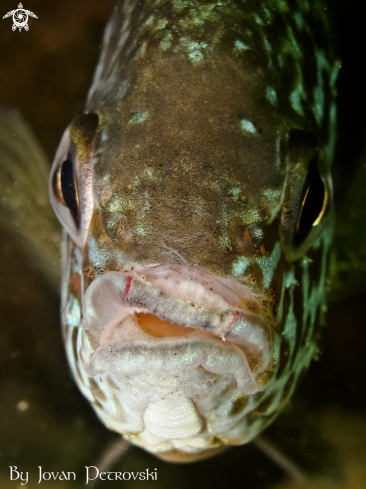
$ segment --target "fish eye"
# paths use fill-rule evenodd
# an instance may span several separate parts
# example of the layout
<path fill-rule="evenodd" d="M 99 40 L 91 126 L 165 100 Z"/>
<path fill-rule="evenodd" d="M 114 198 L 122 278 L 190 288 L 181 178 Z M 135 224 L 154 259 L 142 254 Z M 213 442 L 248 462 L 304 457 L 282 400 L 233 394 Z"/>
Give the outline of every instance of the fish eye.
<path fill-rule="evenodd" d="M 79 227 L 80 219 L 80 213 L 79 198 L 76 178 L 73 166 L 72 156 L 69 153 L 66 158 L 60 166 L 56 170 L 53 177 L 53 190 L 55 197 L 59 203 L 68 208 L 77 228 Z"/>
<path fill-rule="evenodd" d="M 279 225 L 279 231 L 286 259 L 290 262 L 297 260 L 315 243 L 320 236 L 322 231 L 330 222 L 332 202 L 332 182 L 328 157 L 318 140 L 311 132 L 295 129 L 288 134 L 288 140 L 284 149 L 288 167 L 288 175 L 281 210 L 281 215 Z"/>
<path fill-rule="evenodd" d="M 296 232 L 298 236 L 303 236 L 309 233 L 313 227 L 316 227 L 321 221 L 327 209 L 329 198 L 329 192 L 324 183 L 317 168 L 312 173 L 312 174 L 305 187 L 305 192 L 301 204 L 296 226 Z"/>
<path fill-rule="evenodd" d="M 78 115 L 65 131 L 58 147 L 51 169 L 49 183 L 50 198 L 55 214 L 69 236 L 77 246 L 81 247 L 85 246 L 94 205 L 93 196 L 93 155 L 94 143 L 98 128 L 99 118 L 94 112 Z"/>

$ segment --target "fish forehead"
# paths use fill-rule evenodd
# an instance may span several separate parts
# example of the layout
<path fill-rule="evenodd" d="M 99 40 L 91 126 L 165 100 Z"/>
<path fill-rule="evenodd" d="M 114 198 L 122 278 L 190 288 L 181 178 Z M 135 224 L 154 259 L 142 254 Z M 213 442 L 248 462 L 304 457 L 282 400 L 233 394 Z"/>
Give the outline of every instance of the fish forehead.
<path fill-rule="evenodd" d="M 100 136 L 95 149 L 96 156 L 95 177 L 99 191 L 103 191 L 103 180 L 113 180 L 113 186 L 124 194 L 136 179 L 152 179 L 162 192 L 161 199 L 186 195 L 188 190 L 193 195 L 209 189 L 217 195 L 239 185 L 248 202 L 249 207 L 258 206 L 261 191 L 272 189 L 282 190 L 285 174 L 279 148 L 280 130 L 276 115 L 261 96 L 262 77 L 239 71 L 235 62 L 226 62 L 224 70 L 209 60 L 199 67 L 193 66 L 179 55 L 167 62 L 155 64 L 153 69 L 149 68 L 149 82 L 144 82 L 144 67 L 137 82 L 129 90 L 117 108 L 101 111 L 101 125 Z"/>
<path fill-rule="evenodd" d="M 191 64 L 200 65 L 214 52 L 226 45 L 237 56 L 247 53 L 266 75 L 267 81 L 263 95 L 275 106 L 280 106 L 282 113 L 287 112 L 300 123 L 305 116 L 309 130 L 319 133 L 329 147 L 328 151 L 330 157 L 334 144 L 334 133 L 328 129 L 335 119 L 335 109 L 331 106 L 336 93 L 334 87 L 339 64 L 335 60 L 329 17 L 325 2 L 311 1 L 270 0 L 266 2 L 250 2 L 245 0 L 227 1 L 205 1 L 147 0 L 143 2 L 127 0 L 117 4 L 105 32 L 103 49 L 85 109 L 90 111 L 114 102 L 122 96 L 131 82 L 131 67 L 138 59 L 151 58 L 151 49 L 156 47 L 154 56 L 159 58 L 171 53 L 181 53 Z"/>
<path fill-rule="evenodd" d="M 151 161 L 166 165 L 166 158 L 169 152 L 199 144 L 213 158 L 217 155 L 226 157 L 224 162 L 226 166 L 236 166 L 235 171 L 240 171 L 242 167 L 241 161 L 237 164 L 238 155 L 233 153 L 235 149 L 242 155 L 245 148 L 252 159 L 260 147 L 275 144 L 282 128 L 285 124 L 278 115 L 278 111 L 272 108 L 263 96 L 263 76 L 254 72 L 251 67 L 243 66 L 242 60 L 225 58 L 226 52 L 210 56 L 208 60 L 198 66 L 191 65 L 182 55 L 168 56 L 162 60 L 136 63 L 130 87 L 124 97 L 116 102 L 115 107 L 107 107 L 99 111 L 101 115 L 101 139 L 98 149 L 99 161 L 109 165 L 111 153 L 119 162 L 125 159 L 126 148 L 132 147 L 138 149 L 143 146 L 147 146 Z M 269 173 L 268 179 L 273 181 L 273 174 L 277 171 L 272 163 L 277 158 L 276 154 L 270 163 L 262 160 L 262 165 L 267 165 Z M 272 146 L 267 152 L 267 158 L 274 151 Z"/>
<path fill-rule="evenodd" d="M 129 256 L 135 256 L 137 261 L 165 262 L 167 253 L 162 245 L 172 247 L 192 263 L 208 268 L 218 273 L 231 273 L 232 257 L 223 256 L 225 249 L 243 240 L 244 226 L 271 221 L 278 214 L 284 189 L 286 170 L 279 143 L 286 126 L 263 96 L 263 75 L 260 70 L 254 69 L 250 60 L 226 56 L 225 69 L 218 65 L 223 56 L 219 53 L 197 67 L 179 54 L 156 62 L 135 64 L 136 83 L 132 84 L 115 108 L 100 109 L 101 127 L 95 150 L 94 182 L 99 198 L 105 228 L 108 234 L 118 238 L 118 243 Z M 245 129 L 245 124 L 253 125 L 254 133 Z M 267 240 L 267 248 L 272 249 L 274 245 Z"/>

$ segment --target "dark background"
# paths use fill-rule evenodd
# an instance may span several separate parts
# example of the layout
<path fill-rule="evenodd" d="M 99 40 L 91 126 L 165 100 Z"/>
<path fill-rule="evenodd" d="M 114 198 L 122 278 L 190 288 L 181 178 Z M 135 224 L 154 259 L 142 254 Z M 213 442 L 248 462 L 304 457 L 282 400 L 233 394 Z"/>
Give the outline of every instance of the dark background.
<path fill-rule="evenodd" d="M 28 487 L 36 487 L 38 464 L 45 470 L 75 470 L 79 477 L 79 484 L 43 482 L 43 487 L 78 487 L 84 476 L 84 465 L 94 465 L 105 448 L 116 437 L 101 425 L 76 388 L 68 372 L 59 330 L 59 298 L 39 273 L 8 230 L 0 229 L 0 484 L 2 488 L 17 487 L 19 482 L 9 482 L 9 464 L 31 472 Z M 28 32 L 11 31 L 12 19 L 0 19 L 0 106 L 17 108 L 29 123 L 51 162 L 62 133 L 74 116 L 82 112 L 85 98 L 99 54 L 103 30 L 114 3 L 110 0 L 27 0 L 22 4 L 38 16 L 38 20 L 30 18 Z M 360 489 L 366 486 L 366 371 L 365 364 L 366 322 L 364 317 L 365 291 L 364 271 L 356 280 L 353 295 L 341 292 L 330 304 L 327 327 L 323 335 L 320 360 L 312 365 L 299 390 L 304 410 L 312 412 L 320 427 L 337 447 L 345 472 L 344 489 Z M 336 24 L 338 46 L 342 67 L 338 83 L 339 95 L 339 138 L 335 168 L 337 210 L 342 213 L 357 170 L 364 147 L 366 126 L 365 53 L 365 10 L 360 0 L 336 1 L 328 12 Z M 159 480 L 153 483 L 155 487 L 197 488 L 240 487 L 253 489 L 265 487 L 298 487 L 295 482 L 281 480 L 283 473 L 252 445 L 232 450 L 213 460 L 186 466 L 163 463 L 135 448 L 118 463 L 119 470 L 141 470 L 158 467 Z M 16 7 L 18 0 L 0 0 L 0 17 Z M 126 487 L 147 487 L 147 482 L 126 483 Z M 356 240 L 346 245 L 356 247 L 362 244 Z M 27 410 L 22 411 L 21 401 L 26 401 Z M 366 190 L 358 189 L 363 200 Z M 308 487 L 324 487 L 315 484 Z M 365 227 L 364 220 L 358 225 Z"/>

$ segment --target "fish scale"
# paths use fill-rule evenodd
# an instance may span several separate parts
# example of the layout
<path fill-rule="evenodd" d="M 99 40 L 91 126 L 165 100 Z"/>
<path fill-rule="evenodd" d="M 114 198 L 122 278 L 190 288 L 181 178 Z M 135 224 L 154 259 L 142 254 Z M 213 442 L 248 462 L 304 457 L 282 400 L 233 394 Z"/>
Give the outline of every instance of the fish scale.
<path fill-rule="evenodd" d="M 83 114 L 67 128 L 55 157 L 50 180 L 51 202 L 65 230 L 62 311 L 67 356 L 77 383 L 104 423 L 135 443 L 164 458 L 182 459 L 209 456 L 216 448 L 245 443 L 256 437 L 287 403 L 301 374 L 305 371 L 316 352 L 317 327 L 324 309 L 329 247 L 332 235 L 332 185 L 330 171 L 335 139 L 335 81 L 339 65 L 333 53 L 328 13 L 322 2 L 168 1 L 126 1 L 117 3 L 105 32 L 102 53 Z M 213 286 L 226 308 L 206 312 L 211 319 L 238 312 L 237 296 L 251 311 L 226 339 L 202 337 L 203 314 L 195 299 L 209 297 Z M 143 329 L 138 317 L 146 308 L 153 316 L 196 331 L 160 339 Z M 141 287 L 136 302 L 121 301 L 120 277 L 126 273 L 134 278 L 130 297 Z M 174 409 L 179 417 L 179 433 L 170 426 L 166 413 Z M 249 398 L 242 410 L 231 416 L 243 392 Z M 161 286 L 159 272 L 171 267 Z M 205 399 L 198 394 L 203 388 Z"/>

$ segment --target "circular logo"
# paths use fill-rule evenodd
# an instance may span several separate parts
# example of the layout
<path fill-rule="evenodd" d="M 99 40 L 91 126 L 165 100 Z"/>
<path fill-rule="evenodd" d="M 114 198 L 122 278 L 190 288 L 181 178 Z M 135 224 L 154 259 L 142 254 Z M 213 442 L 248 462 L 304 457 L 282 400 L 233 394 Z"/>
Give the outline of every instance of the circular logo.
<path fill-rule="evenodd" d="M 14 31 L 18 28 L 20 32 L 23 29 L 28 32 L 29 28 L 28 23 L 29 17 L 34 17 L 32 18 L 38 19 L 38 17 L 31 11 L 24 9 L 22 4 L 20 2 L 18 5 L 18 9 L 7 12 L 3 17 L 3 20 L 12 16 L 13 21 L 12 30 Z"/>
<path fill-rule="evenodd" d="M 17 28 L 22 29 L 20 28 L 25 28 L 27 31 L 28 14 L 26 10 L 22 9 L 18 9 L 14 11 L 13 16 L 13 23 L 14 21 L 13 30 Z"/>

